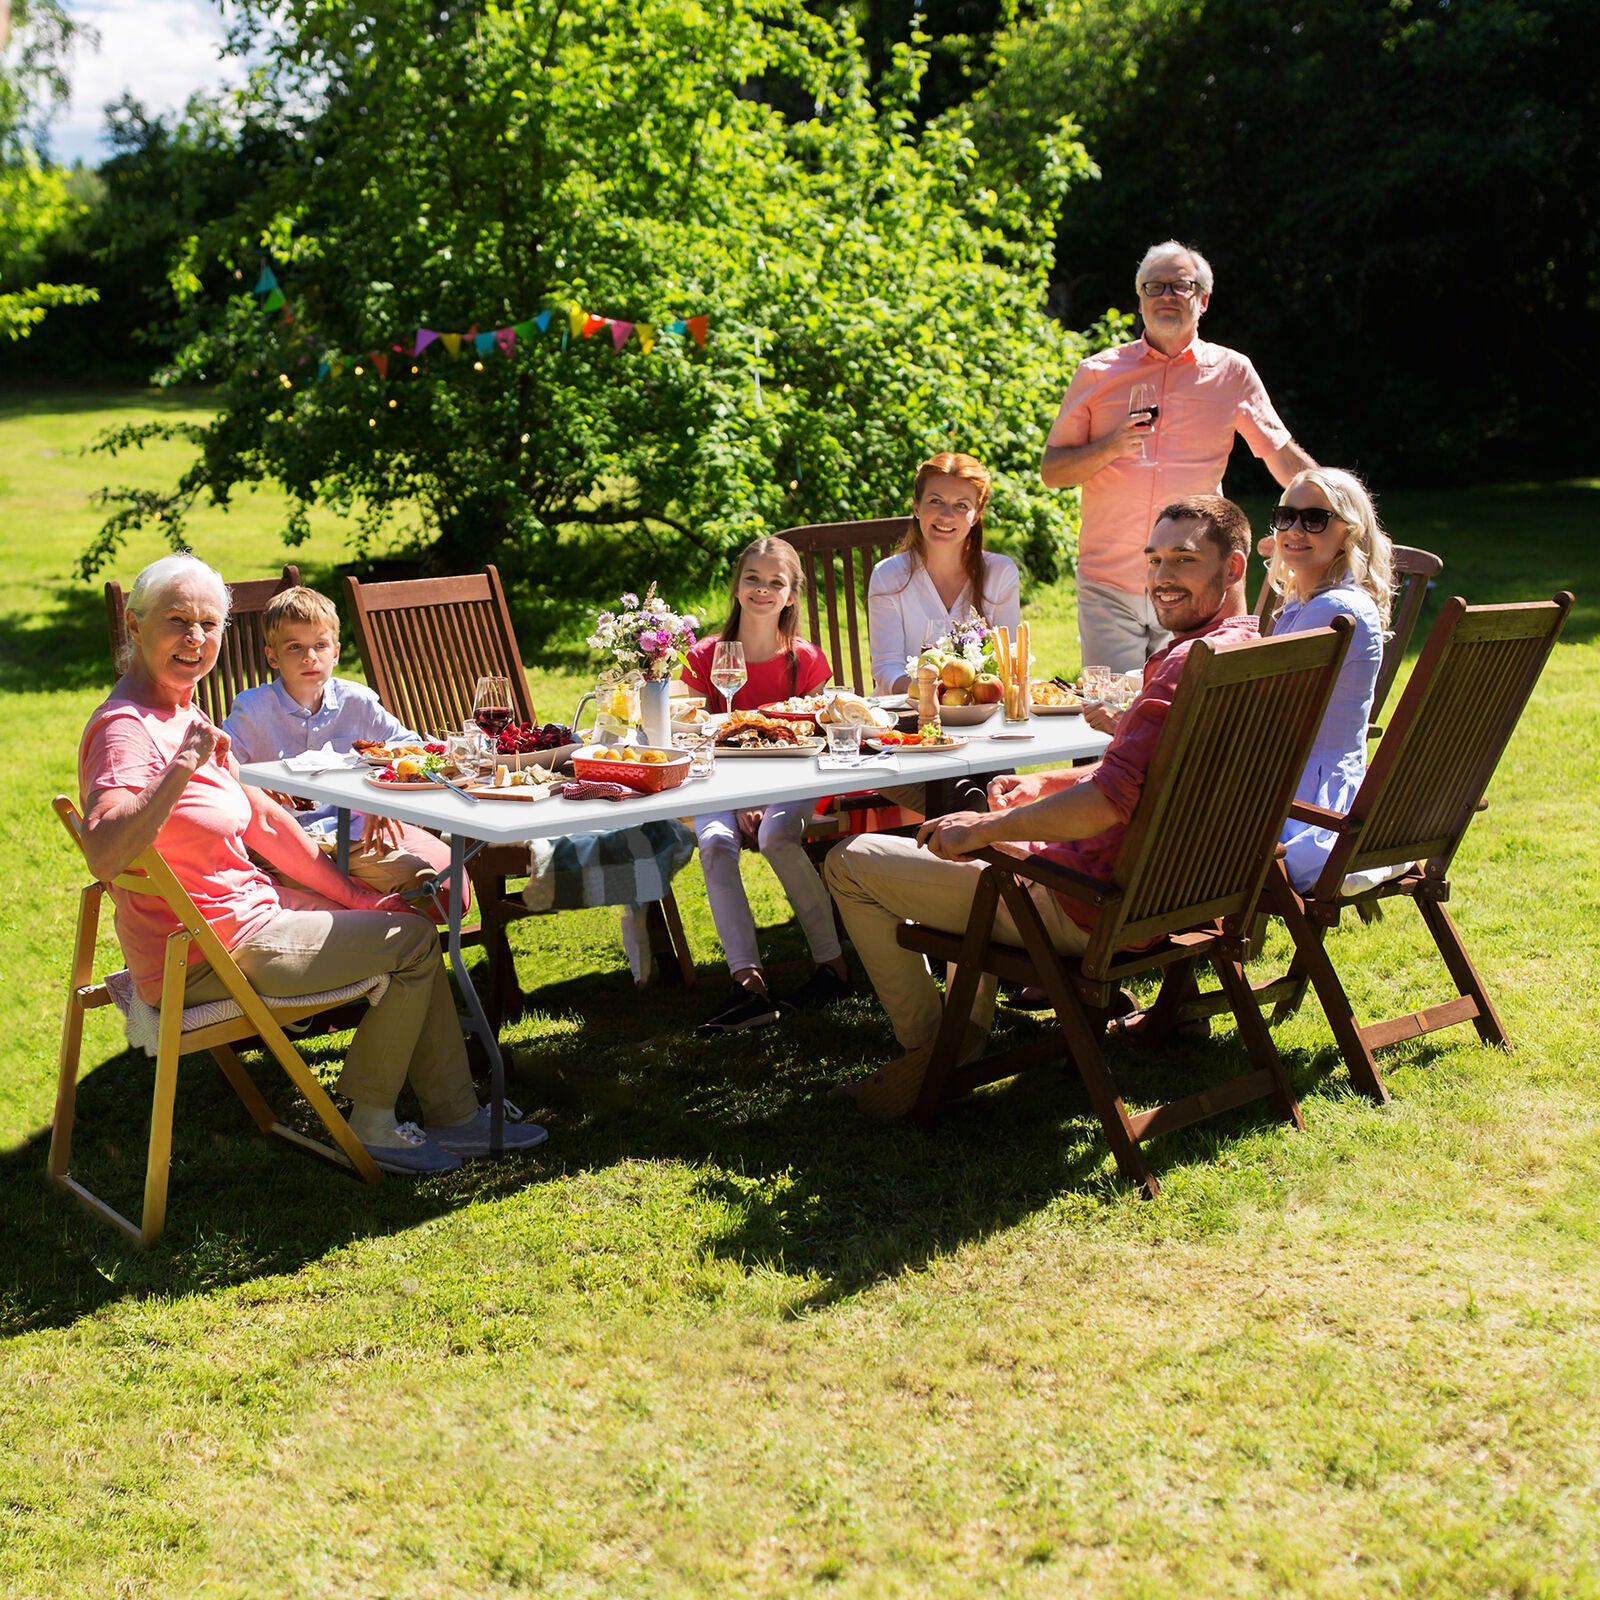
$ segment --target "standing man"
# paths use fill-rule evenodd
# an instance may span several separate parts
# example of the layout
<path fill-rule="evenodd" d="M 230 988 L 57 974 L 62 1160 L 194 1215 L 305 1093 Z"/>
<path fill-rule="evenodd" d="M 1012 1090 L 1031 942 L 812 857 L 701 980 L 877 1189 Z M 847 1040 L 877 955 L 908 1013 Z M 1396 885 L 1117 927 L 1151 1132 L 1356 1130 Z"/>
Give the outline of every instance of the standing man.
<path fill-rule="evenodd" d="M 1077 577 L 1079 630 L 1083 662 L 1134 673 L 1170 640 L 1145 592 L 1145 545 L 1159 508 L 1186 495 L 1216 494 L 1237 432 L 1282 485 L 1315 462 L 1293 439 L 1277 414 L 1250 360 L 1236 351 L 1199 340 L 1197 327 L 1214 288 L 1211 266 L 1199 252 L 1174 240 L 1151 247 L 1137 269 L 1136 288 L 1145 330 L 1142 339 L 1094 354 L 1079 364 L 1049 434 L 1040 469 L 1046 487 L 1083 486 Z M 1132 391 L 1136 384 L 1150 384 L 1156 416 L 1129 414 Z"/>

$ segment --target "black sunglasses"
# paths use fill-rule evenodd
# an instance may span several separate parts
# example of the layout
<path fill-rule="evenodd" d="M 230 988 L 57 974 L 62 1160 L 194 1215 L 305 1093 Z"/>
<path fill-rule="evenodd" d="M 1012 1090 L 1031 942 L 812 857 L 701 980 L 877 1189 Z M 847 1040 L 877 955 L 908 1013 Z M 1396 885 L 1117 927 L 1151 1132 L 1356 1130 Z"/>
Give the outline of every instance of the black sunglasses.
<path fill-rule="evenodd" d="M 1286 532 L 1298 523 L 1308 535 L 1316 535 L 1326 531 L 1329 521 L 1337 515 L 1323 508 L 1306 507 L 1300 508 L 1281 505 L 1274 508 L 1270 517 L 1271 526 L 1275 532 Z"/>

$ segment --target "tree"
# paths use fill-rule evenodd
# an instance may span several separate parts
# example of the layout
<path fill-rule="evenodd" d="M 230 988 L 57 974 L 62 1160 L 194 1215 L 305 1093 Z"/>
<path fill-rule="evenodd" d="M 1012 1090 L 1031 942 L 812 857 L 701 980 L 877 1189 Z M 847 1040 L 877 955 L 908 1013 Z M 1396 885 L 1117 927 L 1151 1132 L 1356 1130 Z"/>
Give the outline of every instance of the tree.
<path fill-rule="evenodd" d="M 34 282 L 45 242 L 82 208 L 70 193 L 65 173 L 44 163 L 40 148 L 51 108 L 65 98 L 67 88 L 62 65 L 79 31 L 55 0 L 12 0 L 10 40 L 0 40 L 0 336 L 13 341 L 28 336 L 53 306 L 84 303 L 95 296 L 83 286 Z"/>
<path fill-rule="evenodd" d="M 789 0 L 732 0 L 711 16 L 693 0 L 617 0 L 448 7 L 408 0 L 346 8 L 292 0 L 246 6 L 238 44 L 266 57 L 248 114 L 282 136 L 254 197 L 225 222 L 196 231 L 174 258 L 172 280 L 208 319 L 169 375 L 218 382 L 218 419 L 193 433 L 199 461 L 170 495 L 126 495 L 84 563 L 94 571 L 134 521 L 160 516 L 177 535 L 185 509 L 202 493 L 223 502 L 238 484 L 270 478 L 296 497 L 288 538 L 305 537 L 305 509 L 317 502 L 356 515 L 374 539 L 408 516 L 434 568 L 467 569 L 492 559 L 523 585 L 558 585 L 602 564 L 609 577 L 657 570 L 665 557 L 707 570 L 757 531 L 904 508 L 915 462 L 934 448 L 968 448 L 998 469 L 1000 516 L 1045 568 L 1071 548 L 1070 503 L 1037 489 L 1036 466 L 1045 424 L 1082 344 L 1041 312 L 1054 220 L 1067 185 L 1087 168 L 1081 146 L 1053 139 L 1032 196 L 976 182 L 972 144 L 958 122 L 916 136 L 909 127 L 924 61 L 903 47 L 875 108 L 850 24 L 820 20 Z M 494 330 L 522 323 L 513 353 L 411 349 L 416 330 Z M 658 330 L 654 349 L 573 335 L 571 307 Z M 784 81 L 812 110 L 787 122 L 759 88 Z M 288 304 L 249 294 L 266 264 Z M 709 316 L 705 348 L 670 324 Z M 526 320 L 549 311 L 549 332 L 533 335 Z M 123 448 L 146 436 L 134 429 L 108 442 Z M 212 294 L 220 268 L 232 293 Z"/>
<path fill-rule="evenodd" d="M 1192 240 L 1213 259 L 1220 287 L 1206 325 L 1210 335 L 1250 351 L 1303 442 L 1322 458 L 1357 463 L 1392 482 L 1477 472 L 1593 468 L 1593 441 L 1569 422 L 1600 400 L 1600 91 L 1592 65 L 1600 54 L 1600 8 L 1585 0 L 1058 0 L 1004 37 L 989 81 L 968 109 L 990 181 L 1029 184 L 1034 141 L 1068 114 L 1079 123 L 1104 179 L 1078 195 L 1059 232 L 1055 306 L 1071 321 L 1131 300 L 1130 270 L 1146 244 L 1171 235 Z"/>

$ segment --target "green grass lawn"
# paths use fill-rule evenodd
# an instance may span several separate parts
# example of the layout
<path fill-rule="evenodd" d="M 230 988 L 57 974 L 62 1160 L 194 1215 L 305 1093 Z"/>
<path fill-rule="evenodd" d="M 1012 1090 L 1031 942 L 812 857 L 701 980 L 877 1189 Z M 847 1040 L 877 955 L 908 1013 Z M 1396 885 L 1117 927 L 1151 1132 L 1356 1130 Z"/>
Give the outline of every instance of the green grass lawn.
<path fill-rule="evenodd" d="M 100 483 L 170 480 L 181 460 L 168 450 L 109 465 L 76 453 L 99 425 L 159 411 L 200 417 L 191 400 L 104 395 L 0 400 L 0 726 L 13 770 L 0 801 L 5 968 L 0 997 L 0 1593 L 24 1595 L 1102 1596 L 1579 1596 L 1600 1594 L 1600 1024 L 1596 829 L 1600 484 L 1392 496 L 1384 510 L 1395 535 L 1445 556 L 1444 592 L 1488 602 L 1576 589 L 1581 600 L 1457 865 L 1453 908 L 1519 1047 L 1502 1055 L 1462 1028 L 1387 1053 L 1393 1103 L 1380 1111 L 1353 1095 L 1314 1000 L 1277 1034 L 1306 1115 L 1302 1136 L 1245 1114 L 1156 1144 L 1160 1199 L 1142 1203 L 1121 1186 L 1076 1079 L 1042 1074 L 986 1090 L 929 1136 L 873 1124 L 823 1096 L 829 1083 L 890 1053 L 888 1026 L 866 998 L 727 1043 L 692 1033 L 724 979 L 696 867 L 678 880 L 703 983 L 692 992 L 631 991 L 609 913 L 528 920 L 513 933 L 540 1012 L 512 1030 L 518 1097 L 553 1130 L 538 1156 L 372 1191 L 255 1133 L 208 1058 L 184 1064 L 168 1234 L 141 1254 L 80 1214 L 42 1178 L 79 865 L 47 806 L 73 787 L 77 733 L 108 682 L 100 594 L 69 574 L 99 515 L 85 495 Z M 86 1045 L 79 1143 L 88 1181 L 129 1209 L 141 1184 L 150 1071 L 97 1012 Z M 1333 940 L 1357 1006 L 1392 1013 L 1443 997 L 1426 939 L 1405 908 Z M 232 577 L 277 570 L 276 505 L 265 493 L 196 520 L 196 548 Z M 1233 1039 L 1117 1063 L 1136 1102 L 1232 1059 Z M 541 708 L 560 714 L 583 681 L 577 620 L 532 663 Z M 752 861 L 749 886 L 774 959 L 804 953 L 773 877 Z M 1074 666 L 1066 586 L 1032 600 L 1045 664 Z M 325 582 L 346 550 L 331 520 L 297 556 L 309 581 Z M 270 1060 L 253 1062 L 268 1098 L 289 1107 Z M 331 1078 L 340 1041 L 320 1041 L 307 1055 Z M 160 550 L 154 538 L 125 553 L 124 578 Z"/>

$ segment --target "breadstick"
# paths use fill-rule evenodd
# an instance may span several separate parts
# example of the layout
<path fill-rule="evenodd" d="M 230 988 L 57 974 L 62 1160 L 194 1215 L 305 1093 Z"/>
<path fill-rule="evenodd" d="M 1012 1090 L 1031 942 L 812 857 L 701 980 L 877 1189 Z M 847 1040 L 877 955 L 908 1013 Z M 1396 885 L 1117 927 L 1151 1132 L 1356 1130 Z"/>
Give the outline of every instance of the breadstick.
<path fill-rule="evenodd" d="M 1001 680 L 1003 689 L 1009 689 L 1011 681 L 1011 669 L 1009 631 L 1007 627 L 1001 626 L 994 631 L 996 654 L 997 674 Z"/>
<path fill-rule="evenodd" d="M 1017 680 L 1025 684 L 1028 680 L 1030 668 L 1030 624 L 1026 621 L 1021 621 L 1018 626 L 1017 634 L 1016 655 L 1014 666 Z"/>

